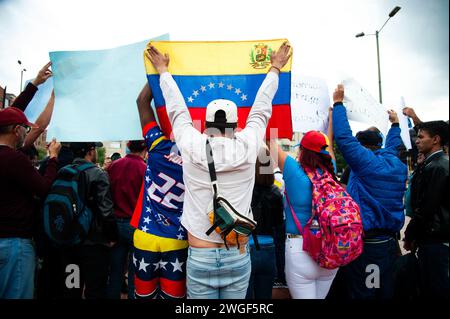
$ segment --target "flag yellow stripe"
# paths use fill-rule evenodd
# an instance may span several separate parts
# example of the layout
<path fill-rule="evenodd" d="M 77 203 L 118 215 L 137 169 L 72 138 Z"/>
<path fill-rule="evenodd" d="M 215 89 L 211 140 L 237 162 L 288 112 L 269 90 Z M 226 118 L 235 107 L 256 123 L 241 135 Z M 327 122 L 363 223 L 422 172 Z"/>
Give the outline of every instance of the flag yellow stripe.
<path fill-rule="evenodd" d="M 170 238 L 166 238 L 146 233 L 138 229 L 134 232 L 134 238 L 133 243 L 135 248 L 142 250 L 154 252 L 164 252 L 177 250 L 184 249 L 188 247 L 188 240 L 179 240 Z"/>
<path fill-rule="evenodd" d="M 161 136 L 161 137 L 155 140 L 152 144 L 150 148 L 150 151 L 154 149 L 159 143 L 160 142 L 163 140 L 167 140 L 168 139 L 164 136 Z"/>
<path fill-rule="evenodd" d="M 169 68 L 169 72 L 174 75 L 225 75 L 248 74 L 262 74 L 266 73 L 270 67 L 270 60 L 265 60 L 261 62 L 256 61 L 257 52 L 261 53 L 260 57 L 269 56 L 264 54 L 264 48 L 267 54 L 272 50 L 278 50 L 282 43 L 288 39 L 275 39 L 273 40 L 239 41 L 213 42 L 185 42 L 169 41 L 149 42 L 153 45 L 163 54 L 168 53 L 170 59 Z M 144 60 L 147 74 L 158 74 L 146 56 L 144 51 Z M 281 72 L 288 72 L 291 70 L 292 58 L 291 58 Z"/>

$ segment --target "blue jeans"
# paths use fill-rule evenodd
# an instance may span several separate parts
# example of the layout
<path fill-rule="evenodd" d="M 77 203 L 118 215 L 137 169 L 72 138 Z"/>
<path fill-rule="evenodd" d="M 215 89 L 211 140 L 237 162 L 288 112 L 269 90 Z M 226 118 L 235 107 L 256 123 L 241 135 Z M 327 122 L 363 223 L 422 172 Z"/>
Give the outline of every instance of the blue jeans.
<path fill-rule="evenodd" d="M 0 238 L 0 299 L 32 299 L 34 291 L 34 282 L 36 261 L 35 258 L 35 250 L 31 239 L 13 238 Z"/>
<path fill-rule="evenodd" d="M 111 250 L 111 265 L 109 282 L 107 290 L 107 296 L 111 299 L 120 299 L 121 295 L 121 290 L 124 279 L 125 265 L 128 267 L 128 299 L 134 299 L 134 268 L 132 262 L 133 236 L 135 229 L 130 224 L 130 219 L 117 219 L 117 224 L 119 235 L 119 240 Z"/>
<path fill-rule="evenodd" d="M 419 244 L 417 253 L 419 266 L 420 294 L 421 297 L 430 298 L 449 299 L 449 247 L 441 243 L 430 243 L 428 244 Z"/>
<path fill-rule="evenodd" d="M 244 299 L 247 291 L 251 270 L 251 264 L 248 246 L 247 244 L 242 254 L 239 249 L 232 247 L 228 250 L 225 248 L 197 248 L 189 247 L 188 251 L 187 268 L 187 298 L 192 299 Z"/>
<path fill-rule="evenodd" d="M 345 277 L 345 281 L 348 289 L 348 297 L 352 299 L 392 299 L 394 296 L 394 269 L 397 258 L 397 242 L 395 238 L 391 238 L 385 242 L 379 243 L 372 243 L 365 241 L 364 244 L 363 252 L 359 257 L 349 264 L 341 268 Z M 379 279 L 379 287 L 371 285 L 367 286 L 367 282 L 374 283 Z"/>
<path fill-rule="evenodd" d="M 253 245 L 250 249 L 251 263 L 251 274 L 246 299 L 272 299 L 272 292 L 273 284 L 276 273 L 275 244 L 260 244 L 260 248 L 259 252 Z"/>

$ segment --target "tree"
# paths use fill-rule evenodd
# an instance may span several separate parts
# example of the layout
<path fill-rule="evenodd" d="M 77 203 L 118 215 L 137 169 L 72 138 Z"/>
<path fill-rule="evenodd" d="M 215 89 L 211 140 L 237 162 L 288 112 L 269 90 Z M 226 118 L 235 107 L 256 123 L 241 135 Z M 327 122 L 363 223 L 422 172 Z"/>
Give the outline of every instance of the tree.
<path fill-rule="evenodd" d="M 103 167 L 104 162 L 105 158 L 106 149 L 103 147 L 101 147 L 97 149 L 98 157 L 98 162 L 101 168 L 102 167 Z"/>

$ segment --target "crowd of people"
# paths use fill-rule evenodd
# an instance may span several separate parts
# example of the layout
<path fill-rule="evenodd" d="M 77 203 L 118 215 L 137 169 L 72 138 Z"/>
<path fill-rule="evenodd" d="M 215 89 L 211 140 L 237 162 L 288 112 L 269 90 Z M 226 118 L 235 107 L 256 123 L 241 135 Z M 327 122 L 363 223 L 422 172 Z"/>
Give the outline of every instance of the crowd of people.
<path fill-rule="evenodd" d="M 145 54 L 160 75 L 160 83 L 173 133 L 172 139 L 164 135 L 150 106 L 153 95 L 148 83 L 144 85 L 136 100 L 143 139 L 127 142 L 127 156 L 115 154 L 106 159 L 104 167 L 99 167 L 97 149 L 103 145 L 99 142 L 59 142 L 54 139 L 47 145 L 48 156 L 38 163 L 34 143 L 50 123 L 55 97 L 53 93 L 43 112 L 34 123 L 29 123 L 24 111 L 41 84 L 52 76 L 51 63 L 46 64 L 9 107 L 0 111 L 0 299 L 119 299 L 125 290 L 128 299 L 270 299 L 275 281 L 286 284 L 293 299 L 344 299 L 449 298 L 449 205 L 446 193 L 448 181 L 448 121 L 422 122 L 411 107 L 402 111 L 414 121 L 414 169 L 411 174 L 401 155 L 403 145 L 397 112 L 388 110 L 391 125 L 384 144 L 382 134 L 375 126 L 353 135 L 348 121 L 342 84 L 334 91 L 327 132 L 309 131 L 304 134 L 296 158 L 290 155 L 265 134 L 272 110 L 272 101 L 277 91 L 279 72 L 290 59 L 291 46 L 286 42 L 271 54 L 271 66 L 259 89 L 244 128 L 237 130 L 238 114 L 234 101 L 220 99 L 211 101 L 207 106 L 204 133 L 194 127 L 183 96 L 168 70 L 170 58 L 151 45 Z M 334 144 L 338 147 L 348 166 L 341 180 L 337 176 Z M 352 217 L 328 236 L 325 222 L 335 226 L 338 221 L 323 219 L 327 215 Z M 405 214 L 411 218 L 402 239 L 399 234 L 405 223 Z M 339 238 L 339 243 L 327 250 L 331 238 Z M 399 242 L 403 242 L 407 254 L 402 255 Z M 323 252 L 334 250 L 336 255 L 323 256 Z M 314 249 L 321 249 L 322 256 L 313 253 Z M 313 248 L 316 239 L 323 246 Z"/>

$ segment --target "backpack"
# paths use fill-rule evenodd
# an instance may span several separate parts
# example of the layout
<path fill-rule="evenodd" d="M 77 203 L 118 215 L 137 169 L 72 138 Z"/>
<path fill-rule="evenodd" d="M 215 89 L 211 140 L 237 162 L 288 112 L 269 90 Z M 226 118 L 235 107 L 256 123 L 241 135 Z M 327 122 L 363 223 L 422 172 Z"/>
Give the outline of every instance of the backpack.
<path fill-rule="evenodd" d="M 87 197 L 87 189 L 83 172 L 96 166 L 91 163 L 86 163 L 81 165 L 74 164 L 68 165 L 60 169 L 56 179 L 52 185 L 44 203 L 43 212 L 44 231 L 51 241 L 59 246 L 73 246 L 82 243 L 87 236 L 93 216 L 91 209 L 86 205 Z"/>
<path fill-rule="evenodd" d="M 228 244 L 236 244 L 239 248 L 242 240 L 252 234 L 257 249 L 259 250 L 259 245 L 256 237 L 253 231 L 255 230 L 257 223 L 253 220 L 239 213 L 228 200 L 218 194 L 218 185 L 214 162 L 212 154 L 212 150 L 208 138 L 206 141 L 206 151 L 209 171 L 213 189 L 213 199 L 208 208 L 208 216 L 212 225 L 206 232 L 206 235 L 210 235 L 213 230 L 220 234 L 224 242 L 225 247 L 228 249 Z"/>
<path fill-rule="evenodd" d="M 325 171 L 321 174 L 316 170 L 314 172 L 305 170 L 312 183 L 312 206 L 313 214 L 306 224 L 303 231 L 286 194 L 286 197 L 294 220 L 303 238 L 303 250 L 307 252 L 321 267 L 328 269 L 334 269 L 348 264 L 357 258 L 363 252 L 363 226 L 359 207 L 342 186 L 335 181 L 329 172 Z"/>

